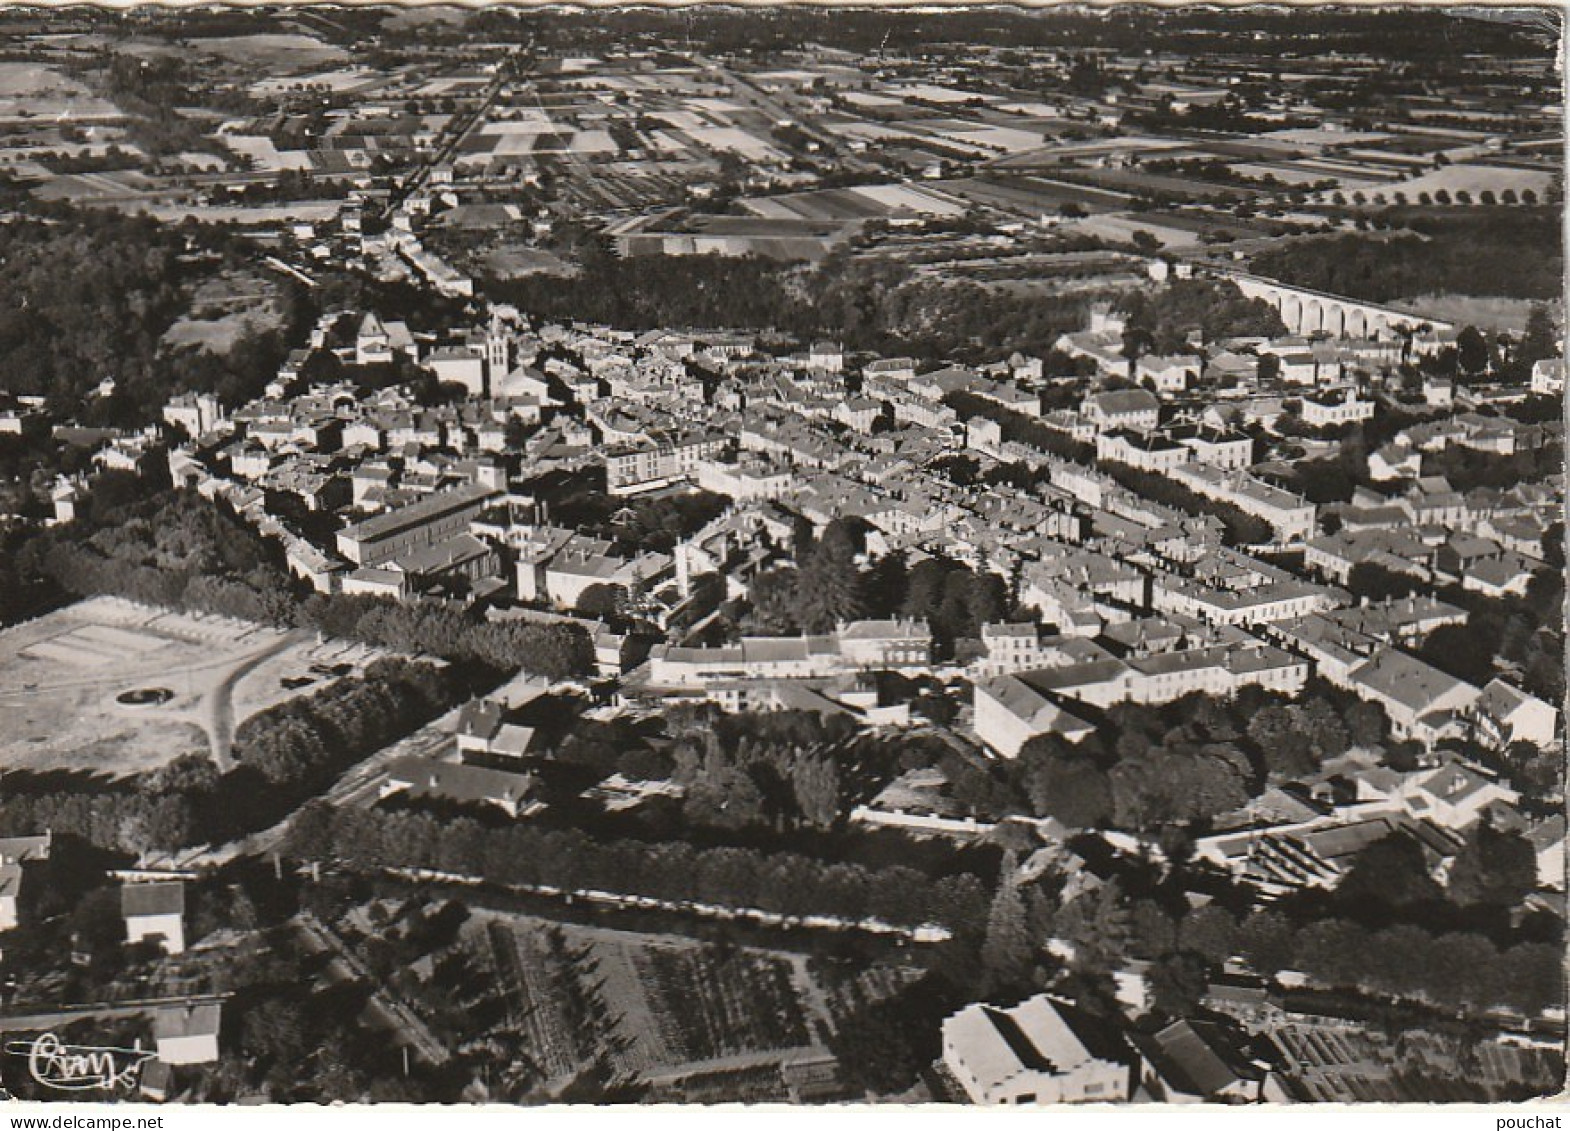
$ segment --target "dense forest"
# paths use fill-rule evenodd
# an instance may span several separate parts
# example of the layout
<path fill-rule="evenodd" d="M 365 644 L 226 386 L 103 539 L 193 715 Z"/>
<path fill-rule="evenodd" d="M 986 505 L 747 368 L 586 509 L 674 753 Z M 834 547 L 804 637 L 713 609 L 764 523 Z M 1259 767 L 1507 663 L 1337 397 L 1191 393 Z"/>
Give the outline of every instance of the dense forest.
<path fill-rule="evenodd" d="M 303 298 L 293 286 L 285 287 L 288 315 L 281 329 L 244 336 L 226 357 L 189 349 L 171 354 L 159 344 L 167 329 L 188 310 L 195 285 L 242 261 L 238 237 L 194 224 L 170 227 L 144 217 L 55 207 L 45 218 L 21 220 L 0 227 L 0 260 L 7 268 L 0 282 L 0 392 L 45 396 L 56 414 L 99 425 L 137 425 L 154 419 L 171 394 L 186 390 L 213 391 L 232 404 L 254 397 L 271 378 L 307 315 Z M 107 377 L 116 383 L 110 396 L 93 395 Z"/>
<path fill-rule="evenodd" d="M 1563 290 L 1563 259 L 1560 209 L 1548 206 L 1483 208 L 1428 213 L 1413 209 L 1390 209 L 1382 217 L 1391 225 L 1411 230 L 1403 233 L 1345 234 L 1282 244 L 1255 256 L 1251 268 L 1259 274 L 1309 288 L 1376 302 L 1441 294 L 1460 294 L 1546 300 L 1558 297 Z"/>
<path fill-rule="evenodd" d="M 802 340 L 829 336 L 851 350 L 932 360 L 980 361 L 1001 359 L 1015 350 L 1045 355 L 1063 332 L 1082 328 L 1091 294 L 1062 297 L 1006 292 L 971 283 L 912 282 L 903 266 L 885 261 L 858 261 L 836 254 L 815 267 L 782 264 L 761 258 L 708 256 L 619 258 L 599 239 L 582 235 L 572 240 L 570 250 L 579 262 L 579 272 L 570 278 L 537 277 L 485 283 L 487 295 L 548 319 L 602 322 L 630 330 L 666 327 L 774 329 Z"/>

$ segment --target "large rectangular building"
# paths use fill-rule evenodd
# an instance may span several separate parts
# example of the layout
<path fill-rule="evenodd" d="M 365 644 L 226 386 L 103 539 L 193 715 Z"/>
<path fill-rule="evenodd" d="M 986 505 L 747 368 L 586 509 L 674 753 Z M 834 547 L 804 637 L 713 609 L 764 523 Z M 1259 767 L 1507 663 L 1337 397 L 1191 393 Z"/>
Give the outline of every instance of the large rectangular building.
<path fill-rule="evenodd" d="M 337 534 L 337 549 L 343 557 L 361 567 L 375 567 L 416 550 L 421 550 L 466 531 L 470 522 L 500 493 L 493 488 L 472 484 L 434 493 L 415 502 L 346 527 Z"/>

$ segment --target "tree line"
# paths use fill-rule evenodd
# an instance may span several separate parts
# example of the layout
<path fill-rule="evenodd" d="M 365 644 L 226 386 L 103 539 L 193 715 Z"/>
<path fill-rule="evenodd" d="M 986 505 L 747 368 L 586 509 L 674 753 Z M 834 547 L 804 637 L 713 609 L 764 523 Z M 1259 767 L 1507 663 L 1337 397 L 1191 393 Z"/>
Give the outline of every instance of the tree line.
<path fill-rule="evenodd" d="M 1545 206 L 1486 208 L 1430 216 L 1415 210 L 1391 209 L 1385 214 L 1411 232 L 1393 237 L 1348 234 L 1284 243 L 1256 255 L 1250 266 L 1260 274 L 1316 290 L 1376 302 L 1448 293 L 1549 300 L 1561 293 L 1563 268 L 1559 209 Z"/>
<path fill-rule="evenodd" d="M 1240 925 L 1237 946 L 1253 967 L 1262 973 L 1301 972 L 1318 985 L 1425 1001 L 1442 1007 L 1482 1009 L 1509 1008 L 1533 1015 L 1563 1002 L 1563 949 L 1550 943 L 1523 942 L 1501 948 L 1480 932 L 1464 931 L 1433 933 L 1411 923 L 1372 929 L 1348 919 L 1334 918 L 1295 925 L 1275 911 L 1258 911 Z"/>
<path fill-rule="evenodd" d="M 829 916 L 851 920 L 875 920 L 910 929 L 930 922 L 960 930 L 984 916 L 988 893 L 975 875 L 963 874 L 933 879 L 916 870 L 900 866 L 872 869 L 853 864 L 832 864 L 791 853 L 771 853 L 735 847 L 706 848 L 679 841 L 595 840 L 579 829 L 552 829 L 529 823 L 490 828 L 470 819 L 449 820 L 414 811 L 343 809 L 312 801 L 291 824 L 290 852 L 306 860 L 335 860 L 357 869 L 420 868 L 478 876 L 500 885 L 546 886 L 567 891 L 590 890 L 735 908 L 752 908 L 785 916 Z"/>
<path fill-rule="evenodd" d="M 486 295 L 554 321 L 585 320 L 631 329 L 669 327 L 774 329 L 803 340 L 827 336 L 840 341 L 847 349 L 930 360 L 992 360 L 1016 350 L 1044 356 L 1063 333 L 1081 327 L 1089 297 L 1022 294 L 968 282 L 911 281 L 906 264 L 891 260 L 854 258 L 840 250 L 816 265 L 784 264 L 757 256 L 617 256 L 600 235 L 569 227 L 558 238 L 556 249 L 576 260 L 578 271 L 568 278 L 485 279 Z"/>

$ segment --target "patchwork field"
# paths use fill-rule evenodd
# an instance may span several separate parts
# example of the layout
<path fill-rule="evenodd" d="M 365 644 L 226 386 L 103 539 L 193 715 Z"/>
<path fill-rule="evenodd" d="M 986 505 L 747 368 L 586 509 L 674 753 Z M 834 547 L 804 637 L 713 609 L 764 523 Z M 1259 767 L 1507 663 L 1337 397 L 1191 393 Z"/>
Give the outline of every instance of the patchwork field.
<path fill-rule="evenodd" d="M 370 650 L 223 618 L 188 616 L 108 598 L 94 598 L 0 633 L 0 767 L 30 771 L 83 770 L 119 777 L 147 772 L 188 751 L 209 751 L 224 765 L 235 724 L 259 710 L 315 689 L 363 666 L 374 655 Z"/>

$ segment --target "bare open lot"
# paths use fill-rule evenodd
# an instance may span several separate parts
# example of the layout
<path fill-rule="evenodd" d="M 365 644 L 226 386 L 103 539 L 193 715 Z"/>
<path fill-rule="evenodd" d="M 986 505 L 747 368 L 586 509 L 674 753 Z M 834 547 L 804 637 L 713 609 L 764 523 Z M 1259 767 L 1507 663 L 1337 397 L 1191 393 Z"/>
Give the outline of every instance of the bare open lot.
<path fill-rule="evenodd" d="M 109 598 L 94 598 L 0 633 L 0 763 L 7 769 L 92 771 L 118 777 L 147 772 L 188 751 L 209 751 L 225 766 L 234 727 L 247 716 L 294 696 L 314 691 L 363 666 L 374 655 L 370 650 L 224 618 L 189 616 Z"/>
<path fill-rule="evenodd" d="M 202 284 L 193 296 L 191 310 L 174 323 L 165 334 L 163 340 L 168 347 L 176 348 L 193 345 L 212 353 L 227 354 L 243 336 L 278 328 L 283 321 L 280 288 L 274 280 L 246 272 L 230 272 Z"/>

